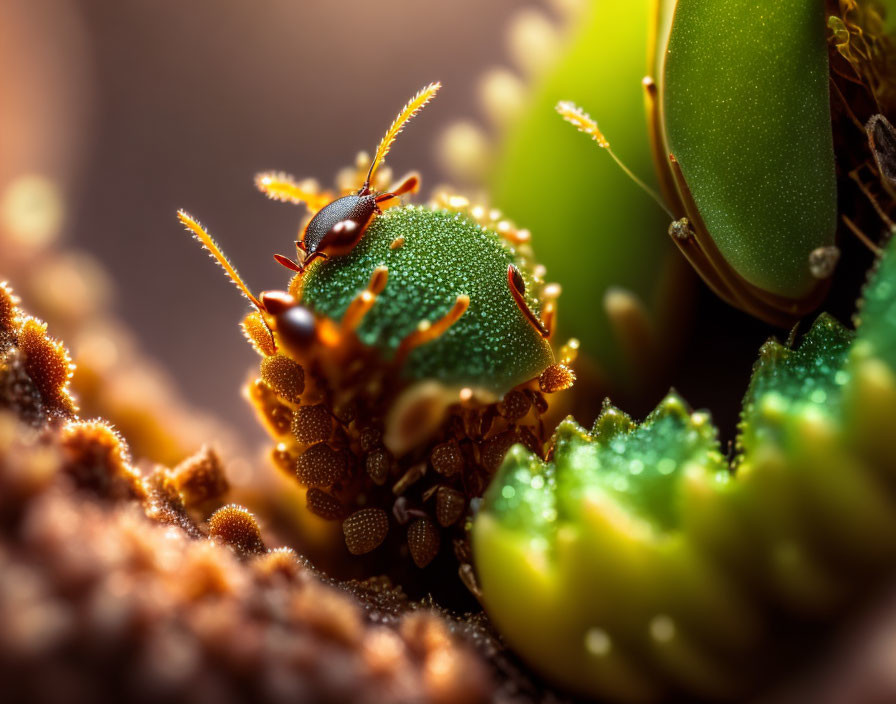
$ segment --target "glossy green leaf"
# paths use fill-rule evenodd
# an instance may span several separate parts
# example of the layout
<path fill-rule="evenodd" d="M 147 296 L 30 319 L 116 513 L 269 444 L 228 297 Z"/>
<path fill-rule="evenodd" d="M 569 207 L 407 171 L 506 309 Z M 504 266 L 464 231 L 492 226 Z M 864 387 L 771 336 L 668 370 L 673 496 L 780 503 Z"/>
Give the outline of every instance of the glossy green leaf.
<path fill-rule="evenodd" d="M 836 221 L 836 189 L 828 81 L 828 54 L 824 5 L 816 0 L 779 0 L 771 3 L 740 0 L 678 0 L 674 8 L 662 72 L 662 106 L 667 146 L 678 162 L 707 230 L 723 257 L 741 277 L 766 292 L 797 299 L 807 295 L 815 283 L 809 268 L 810 251 L 833 243 Z"/>

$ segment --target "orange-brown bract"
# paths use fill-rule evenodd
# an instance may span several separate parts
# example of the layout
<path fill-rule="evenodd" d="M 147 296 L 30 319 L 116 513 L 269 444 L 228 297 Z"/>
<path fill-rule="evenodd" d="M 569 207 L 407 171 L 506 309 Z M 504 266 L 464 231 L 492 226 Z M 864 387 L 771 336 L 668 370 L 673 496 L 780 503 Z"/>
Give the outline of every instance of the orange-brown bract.
<path fill-rule="evenodd" d="M 261 378 L 280 397 L 289 401 L 298 402 L 304 390 L 304 369 L 297 363 L 288 357 L 281 354 L 276 354 L 264 358 L 261 367 Z"/>
<path fill-rule="evenodd" d="M 302 406 L 293 414 L 292 430 L 297 441 L 306 444 L 328 441 L 332 433 L 333 419 L 326 405 L 322 403 L 314 405 Z"/>
<path fill-rule="evenodd" d="M 412 523 L 408 529 L 407 541 L 412 558 L 418 567 L 426 567 L 435 557 L 438 553 L 440 545 L 440 532 L 428 518 L 419 518 Z"/>
<path fill-rule="evenodd" d="M 343 522 L 343 528 L 346 544 L 351 553 L 357 555 L 363 554 L 371 551 L 378 547 L 385 539 L 389 529 L 389 520 L 385 511 L 379 508 L 366 508 L 355 512 Z"/>

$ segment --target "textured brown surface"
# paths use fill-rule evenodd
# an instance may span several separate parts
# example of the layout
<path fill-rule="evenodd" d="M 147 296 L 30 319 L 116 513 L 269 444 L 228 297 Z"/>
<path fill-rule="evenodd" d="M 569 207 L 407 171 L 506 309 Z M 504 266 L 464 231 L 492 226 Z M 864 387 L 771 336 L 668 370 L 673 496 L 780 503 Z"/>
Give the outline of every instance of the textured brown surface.
<path fill-rule="evenodd" d="M 424 702 L 487 701 L 491 690 L 486 667 L 451 631 L 450 623 L 429 609 L 392 608 L 386 625 L 374 606 L 364 607 L 343 589 L 324 583 L 290 548 L 266 549 L 257 519 L 244 508 L 227 504 L 208 517 L 195 507 L 225 497 L 226 481 L 217 458 L 204 449 L 172 471 L 159 466 L 144 474 L 134 468 L 126 442 L 103 421 L 82 422 L 61 402 L 67 398 L 67 380 L 57 374 L 64 350 L 46 336 L 36 336 L 28 346 L 57 356 L 38 355 L 36 364 L 0 362 L 0 380 L 15 372 L 47 412 L 40 414 L 7 396 L 10 386 L 0 384 L 0 663 L 3 701 L 85 702 L 108 701 L 291 701 Z M 18 352 L 23 324 L 12 330 L 10 351 Z M 1 321 L 9 334 L 10 315 Z M 0 299 L 9 312 L 9 296 Z"/>

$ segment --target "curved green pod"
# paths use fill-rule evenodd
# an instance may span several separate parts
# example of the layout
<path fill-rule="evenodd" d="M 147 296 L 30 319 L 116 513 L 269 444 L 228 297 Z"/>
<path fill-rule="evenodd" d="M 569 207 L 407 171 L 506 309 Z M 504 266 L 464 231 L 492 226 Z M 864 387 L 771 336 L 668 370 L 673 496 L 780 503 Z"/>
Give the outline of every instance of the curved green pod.
<path fill-rule="evenodd" d="M 301 279 L 301 302 L 317 313 L 339 321 L 357 294 L 366 287 L 376 267 L 386 267 L 389 280 L 356 332 L 361 342 L 381 350 L 387 359 L 395 355 L 403 340 L 424 320 L 434 323 L 450 309 L 459 295 L 469 296 L 469 308 L 442 336 L 411 351 L 403 368 L 405 377 L 412 380 L 433 379 L 450 386 L 482 388 L 499 396 L 520 383 L 536 377 L 554 361 L 550 344 L 530 323 L 515 302 L 508 287 L 507 270 L 510 264 L 517 266 L 526 283 L 527 305 L 538 316 L 542 306 L 528 261 L 494 230 L 476 223 L 462 213 L 414 206 L 391 209 L 374 219 L 358 246 L 350 254 L 314 264 Z M 393 246 L 400 238 L 401 246 Z"/>
<path fill-rule="evenodd" d="M 515 221 L 523 223 L 532 231 L 533 245 L 552 278 L 563 285 L 563 305 L 559 321 L 561 336 L 573 335 L 581 340 L 583 352 L 611 369 L 622 363 L 602 301 L 608 287 L 621 287 L 633 292 L 653 311 L 664 266 L 674 250 L 667 242 L 668 217 L 608 159 L 600 158 L 555 118 L 554 107 L 559 100 L 573 99 L 594 109 L 617 151 L 638 174 L 650 174 L 652 163 L 644 114 L 641 81 L 645 73 L 648 51 L 647 25 L 651 0 L 616 2 L 597 0 L 590 3 L 557 63 L 537 78 L 523 113 L 511 121 L 498 146 L 487 184 L 493 203 Z"/>
<path fill-rule="evenodd" d="M 780 629 L 797 630 L 802 622 L 829 619 L 896 566 L 896 448 L 891 427 L 896 408 L 896 244 L 892 241 L 866 289 L 854 333 L 823 314 L 795 349 L 772 340 L 762 347 L 744 402 L 735 458 L 727 461 L 707 413 L 690 411 L 673 393 L 640 425 L 608 404 L 589 432 L 568 419 L 556 431 L 550 463 L 516 446 L 487 492 L 473 529 L 474 555 L 488 613 L 511 645 L 535 668 L 573 691 L 614 701 L 653 701 L 674 695 L 724 698 L 756 686 L 781 651 Z"/>
<path fill-rule="evenodd" d="M 664 4 L 658 18 L 656 76 L 658 95 L 654 96 L 652 114 L 657 162 L 664 181 L 664 192 L 677 216 L 688 218 L 693 232 L 675 240 L 703 277 L 724 299 L 771 322 L 784 322 L 815 308 L 827 285 L 810 270 L 810 253 L 833 245 L 837 219 L 835 168 L 829 96 L 829 76 L 825 5 L 815 0 L 788 0 L 759 4 L 742 0 L 678 0 Z"/>

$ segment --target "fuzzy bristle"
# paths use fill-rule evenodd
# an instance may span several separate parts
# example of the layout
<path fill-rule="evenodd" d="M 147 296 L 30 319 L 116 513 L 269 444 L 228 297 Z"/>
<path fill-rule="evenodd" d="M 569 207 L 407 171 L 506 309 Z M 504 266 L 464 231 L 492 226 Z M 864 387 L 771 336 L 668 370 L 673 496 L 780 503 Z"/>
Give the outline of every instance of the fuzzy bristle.
<path fill-rule="evenodd" d="M 436 94 L 441 87 L 441 82 L 433 82 L 421 89 L 405 106 L 392 123 L 379 144 L 373 160 L 373 166 L 369 176 L 372 177 L 378 167 L 382 165 L 396 138 L 402 131 L 406 123 L 416 115 Z"/>
<path fill-rule="evenodd" d="M 199 222 L 183 210 L 179 210 L 177 214 L 178 219 L 225 272 L 230 280 L 245 297 L 256 306 L 260 307 L 259 303 L 215 241 Z"/>
<path fill-rule="evenodd" d="M 298 183 L 292 176 L 282 172 L 264 172 L 256 175 L 255 180 L 256 187 L 268 197 L 273 200 L 295 204 L 305 204 L 311 212 L 315 212 L 319 210 L 333 199 L 333 195 L 328 193 L 322 194 L 316 181 L 308 179 Z"/>
<path fill-rule="evenodd" d="M 592 138 L 601 148 L 607 148 L 610 146 L 608 141 L 599 128 L 597 122 L 580 107 L 569 101 L 559 101 L 555 109 L 565 120 L 577 128 L 577 130 L 586 134 Z"/>

